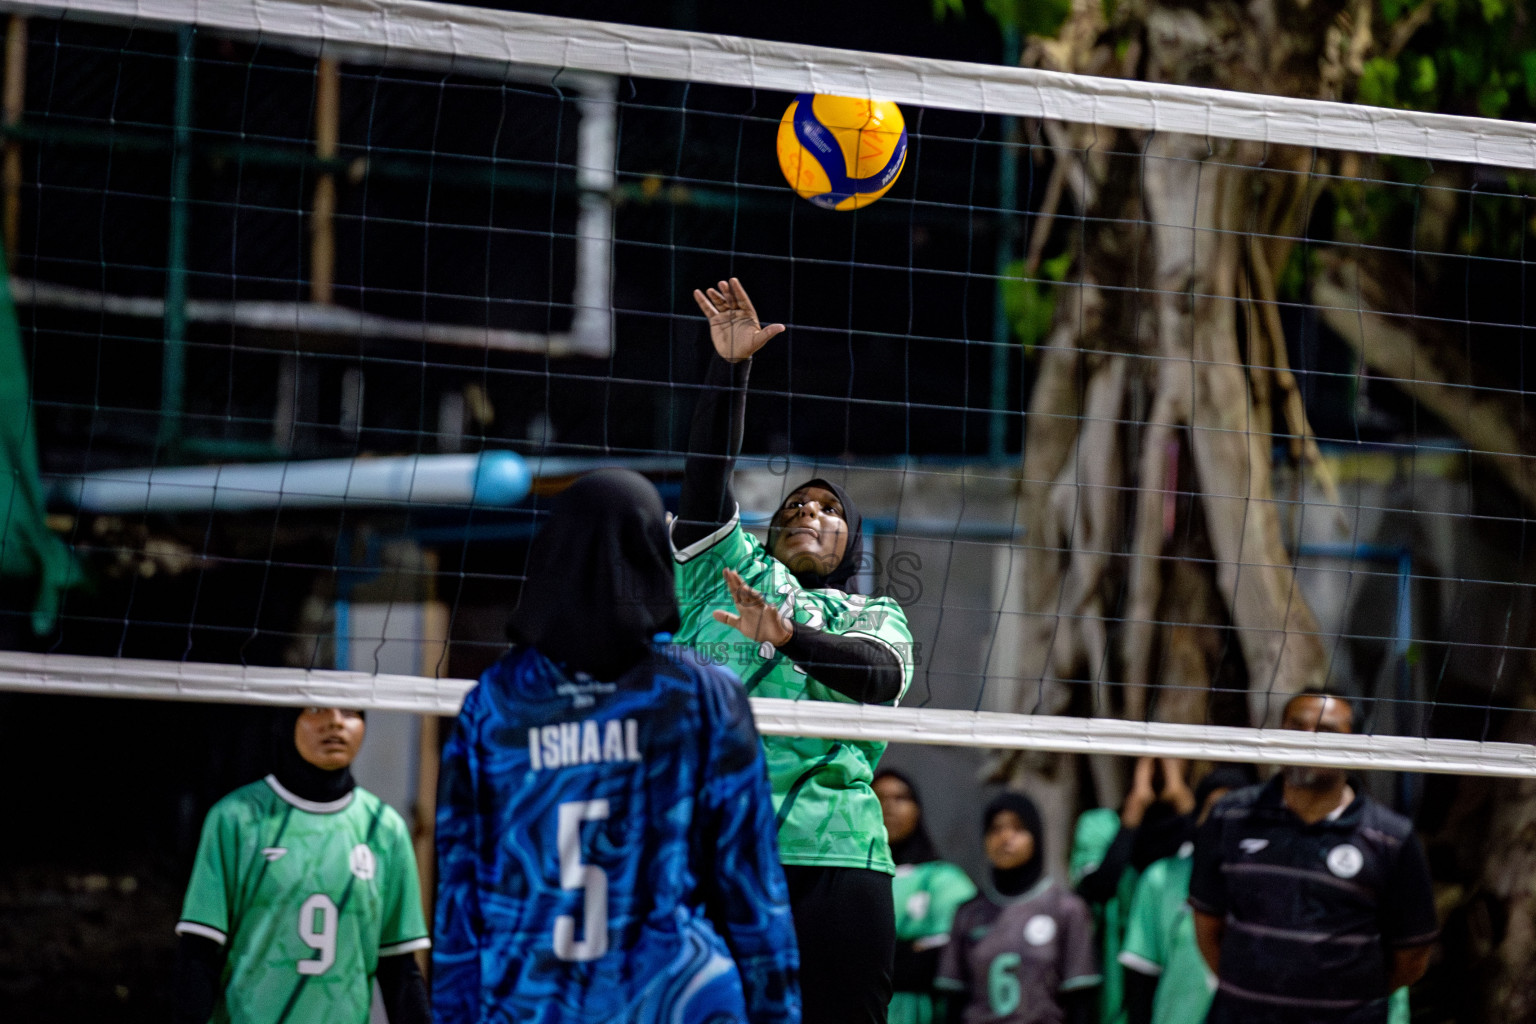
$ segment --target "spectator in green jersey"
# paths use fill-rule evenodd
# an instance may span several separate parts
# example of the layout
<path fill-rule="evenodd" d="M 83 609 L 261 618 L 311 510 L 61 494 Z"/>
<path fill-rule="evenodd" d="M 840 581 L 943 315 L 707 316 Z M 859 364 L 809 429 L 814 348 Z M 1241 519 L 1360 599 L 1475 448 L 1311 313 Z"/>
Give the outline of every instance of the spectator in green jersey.
<path fill-rule="evenodd" d="M 1187 902 L 1192 863 L 1193 841 L 1186 841 L 1175 855 L 1155 861 L 1139 876 L 1130 905 L 1124 942 L 1118 958 L 1124 968 L 1124 1002 L 1129 1024 L 1200 1024 L 1205 1020 L 1214 992 L 1215 980 L 1205 964 L 1197 945 L 1192 914 Z M 1251 765 L 1219 764 L 1201 780 L 1195 790 L 1196 824 L 1203 823 L 1212 805 L 1230 790 L 1255 784 L 1258 776 Z"/>
<path fill-rule="evenodd" d="M 739 280 L 733 279 L 693 294 L 708 323 L 714 352 L 693 415 L 685 473 L 672 538 L 681 625 L 674 639 L 734 671 L 751 696 L 893 705 L 912 682 L 912 640 L 903 609 L 891 598 L 853 593 L 861 560 L 861 517 L 849 494 L 833 481 L 816 477 L 791 490 L 769 524 L 766 543 L 744 530 L 730 481 L 743 438 L 748 374 L 754 353 L 785 329 L 782 324 L 763 325 Z M 803 1024 L 885 1024 L 890 997 L 895 936 L 891 881 L 894 867 L 871 777 L 886 744 L 866 739 L 764 736 L 763 743 L 799 951 Z"/>
<path fill-rule="evenodd" d="M 205 821 L 180 920 L 174 1015 L 175 1024 L 268 1024 L 308 1022 L 367 1024 L 376 978 L 391 1024 L 428 1024 L 430 1018 L 425 987 L 413 953 L 430 945 L 421 905 L 417 869 L 409 831 L 399 814 L 371 793 L 356 786 L 349 769 L 363 742 L 366 727 L 360 711 L 313 707 L 280 715 L 276 741 L 277 764 L 273 773 L 222 798 Z"/>
<path fill-rule="evenodd" d="M 1173 854 L 1192 835 L 1187 817 L 1194 805 L 1194 797 L 1185 781 L 1186 764 L 1179 759 L 1142 757 L 1135 764 L 1132 785 L 1118 812 L 1105 807 L 1085 812 L 1078 820 L 1071 851 L 1070 871 L 1076 890 L 1093 909 L 1104 965 L 1104 981 L 1100 993 L 1100 1024 L 1127 1024 L 1123 992 L 1124 970 L 1119 960 L 1131 901 L 1140 872 L 1154 861 Z"/>
<path fill-rule="evenodd" d="M 934 981 L 941 950 L 949 941 L 954 916 L 959 907 L 977 894 L 975 885 L 960 867 L 940 859 L 924 823 L 918 791 L 910 779 L 896 769 L 882 768 L 875 774 L 873 786 L 880 803 L 896 871 L 892 887 L 896 916 L 896 945 L 893 978 L 894 992 L 888 1014 L 889 1024 L 929 1024 L 944 1020 L 943 995 L 935 989 Z"/>

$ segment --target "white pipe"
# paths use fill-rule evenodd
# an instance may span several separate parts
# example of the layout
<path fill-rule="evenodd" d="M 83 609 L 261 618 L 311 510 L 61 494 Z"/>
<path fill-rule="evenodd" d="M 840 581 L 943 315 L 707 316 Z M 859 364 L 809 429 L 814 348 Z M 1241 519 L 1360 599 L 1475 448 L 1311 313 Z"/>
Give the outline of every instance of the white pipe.
<path fill-rule="evenodd" d="M 1166 757 L 1521 778 L 1536 778 L 1536 745 L 1402 736 L 1327 733 L 1066 717 L 751 698 L 757 729 L 764 734 L 942 745 L 979 749 L 1013 749 Z M 0 651 L 0 691 L 281 706 L 340 706 L 452 716 L 474 681 L 337 671 Z"/>
<path fill-rule="evenodd" d="M 576 235 L 576 260 L 574 288 L 574 314 L 569 337 L 576 354 L 602 358 L 612 354 L 612 300 L 613 212 L 609 197 L 616 182 L 617 117 L 616 112 L 617 80 L 611 76 L 583 75 L 579 83 L 580 126 L 578 132 L 576 180 L 581 193 Z"/>
<path fill-rule="evenodd" d="M 412 504 L 509 506 L 526 497 L 533 479 L 523 458 L 510 451 L 489 451 L 478 454 L 426 455 L 101 471 L 62 481 L 56 487 L 57 498 L 81 510 L 98 513 L 241 511 L 268 508 L 312 508 L 348 505 Z"/>

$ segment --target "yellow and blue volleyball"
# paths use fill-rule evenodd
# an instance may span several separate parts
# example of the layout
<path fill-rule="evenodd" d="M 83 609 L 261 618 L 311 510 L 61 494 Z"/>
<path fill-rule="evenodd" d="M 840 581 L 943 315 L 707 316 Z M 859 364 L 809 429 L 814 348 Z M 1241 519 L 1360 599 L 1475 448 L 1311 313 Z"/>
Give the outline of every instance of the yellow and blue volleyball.
<path fill-rule="evenodd" d="M 852 210 L 872 203 L 887 192 L 901 173 L 907 150 L 907 133 L 900 109 L 892 102 L 859 98 L 805 93 L 797 96 L 784 113 L 778 132 L 777 149 L 780 166 L 790 186 L 801 196 L 822 207 L 835 210 Z"/>

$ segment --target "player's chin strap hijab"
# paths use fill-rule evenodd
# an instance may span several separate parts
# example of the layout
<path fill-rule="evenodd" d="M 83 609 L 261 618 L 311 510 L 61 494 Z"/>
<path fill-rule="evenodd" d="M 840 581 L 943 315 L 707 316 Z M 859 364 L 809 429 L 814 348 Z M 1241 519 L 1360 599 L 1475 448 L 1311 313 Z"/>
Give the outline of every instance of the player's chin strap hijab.
<path fill-rule="evenodd" d="M 803 588 L 810 589 L 833 588 L 851 592 L 850 581 L 859 569 L 862 552 L 862 516 L 843 488 L 823 478 L 811 478 L 792 490 L 791 495 L 810 487 L 819 487 L 832 492 L 843 510 L 849 537 L 842 558 L 830 572 L 824 575 L 811 572 L 792 573 Z M 773 552 L 779 531 L 777 511 L 767 539 L 768 551 Z"/>
<path fill-rule="evenodd" d="M 535 647 L 553 662 L 601 679 L 613 679 L 646 657 L 655 634 L 677 630 L 679 619 L 665 510 L 655 487 L 639 474 L 625 470 L 603 470 L 581 477 L 554 501 L 548 519 L 533 541 L 520 600 L 506 628 L 512 640 Z"/>
<path fill-rule="evenodd" d="M 298 751 L 295 734 L 297 722 L 303 709 L 293 708 L 280 710 L 274 721 L 272 738 L 275 763 L 273 774 L 286 790 L 303 799 L 321 803 L 331 803 L 349 794 L 356 785 L 349 768 L 327 770 L 306 761 Z"/>
<path fill-rule="evenodd" d="M 1042 849 L 1043 845 L 1042 824 L 1038 808 L 1028 796 L 1014 791 L 1005 791 L 993 798 L 985 808 L 982 827 L 984 836 L 997 814 L 1010 810 L 1017 815 L 1022 827 L 1034 837 L 1034 853 L 1030 860 L 1018 867 L 1010 869 L 991 868 L 992 884 L 999 894 L 1010 897 L 1022 894 L 1037 883 L 1043 871 Z"/>

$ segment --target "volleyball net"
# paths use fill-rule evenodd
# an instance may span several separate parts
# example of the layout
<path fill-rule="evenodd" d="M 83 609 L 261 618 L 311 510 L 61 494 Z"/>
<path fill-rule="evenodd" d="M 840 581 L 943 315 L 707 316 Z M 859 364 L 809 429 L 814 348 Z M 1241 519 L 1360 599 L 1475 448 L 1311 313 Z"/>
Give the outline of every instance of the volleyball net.
<path fill-rule="evenodd" d="M 1536 129 L 1527 124 L 404 2 L 10 3 L 4 101 L 5 227 L 17 363 L 31 375 L 8 439 L 13 480 L 4 536 L 7 583 L 0 689 L 246 703 L 329 703 L 447 715 L 505 643 L 501 631 L 544 500 L 581 471 L 635 467 L 674 500 L 709 342 L 691 290 L 739 275 L 764 319 L 791 327 L 756 359 L 736 488 L 747 524 L 759 528 L 790 487 L 813 474 L 844 481 L 864 509 L 867 558 L 858 587 L 902 603 L 913 627 L 917 679 L 898 709 L 758 702 L 763 731 L 965 746 L 1323 764 L 1486 775 L 1536 775 L 1531 690 L 1533 559 L 1525 533 L 1536 488 L 1523 359 Z M 785 107 L 803 92 L 877 98 L 901 105 L 909 134 L 906 162 L 889 194 L 854 213 L 818 209 L 785 185 L 773 148 Z M 1358 699 L 1362 735 L 1301 737 L 1272 728 L 1287 696 L 1323 685 Z"/>

